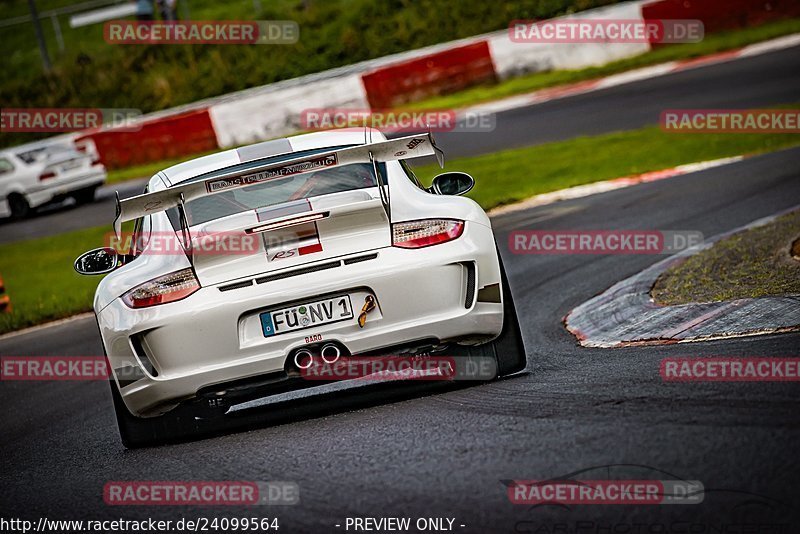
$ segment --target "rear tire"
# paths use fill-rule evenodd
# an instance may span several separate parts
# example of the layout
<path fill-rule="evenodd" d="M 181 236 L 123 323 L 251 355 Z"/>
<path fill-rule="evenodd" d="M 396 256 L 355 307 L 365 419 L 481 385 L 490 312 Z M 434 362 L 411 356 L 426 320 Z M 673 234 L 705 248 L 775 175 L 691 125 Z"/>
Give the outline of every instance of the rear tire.
<path fill-rule="evenodd" d="M 524 370 L 527 363 L 527 359 L 518 318 L 506 273 L 502 261 L 499 256 L 502 290 L 503 294 L 504 320 L 503 328 L 498 338 L 491 342 L 498 365 L 498 376 L 509 375 Z"/>
<path fill-rule="evenodd" d="M 504 318 L 503 327 L 499 336 L 490 342 L 479 345 L 469 346 L 457 345 L 452 348 L 455 355 L 470 358 L 494 358 L 497 365 L 495 378 L 513 374 L 525 369 L 527 360 L 518 319 L 506 274 L 500 258 L 500 265 Z"/>
<path fill-rule="evenodd" d="M 174 441 L 192 432 L 183 431 L 182 426 L 186 424 L 186 417 L 181 417 L 172 412 L 159 416 L 148 418 L 137 417 L 130 413 L 125 405 L 115 381 L 111 379 L 110 383 L 115 413 L 121 440 L 124 446 L 130 449 L 158 445 L 170 441 Z"/>
<path fill-rule="evenodd" d="M 26 217 L 31 213 L 31 208 L 28 202 L 22 194 L 15 193 L 8 196 L 7 200 L 11 214 L 12 219 L 21 219 Z"/>

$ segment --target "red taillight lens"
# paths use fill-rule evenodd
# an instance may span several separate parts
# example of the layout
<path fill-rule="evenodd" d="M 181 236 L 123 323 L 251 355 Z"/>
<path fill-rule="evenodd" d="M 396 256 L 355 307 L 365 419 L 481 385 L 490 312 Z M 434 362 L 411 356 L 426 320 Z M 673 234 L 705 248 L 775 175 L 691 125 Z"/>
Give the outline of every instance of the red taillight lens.
<path fill-rule="evenodd" d="M 43 181 L 54 178 L 56 177 L 56 173 L 52 171 L 51 171 L 43 173 L 39 177 L 39 181 Z"/>
<path fill-rule="evenodd" d="M 142 284 L 124 294 L 122 298 L 126 305 L 132 308 L 143 308 L 177 301 L 185 298 L 197 291 L 200 287 L 192 269 L 188 268 L 151 280 Z"/>
<path fill-rule="evenodd" d="M 463 232 L 465 222 L 449 219 L 432 219 L 397 223 L 392 225 L 392 232 L 393 246 L 404 248 L 420 248 L 447 242 L 458 238 Z"/>

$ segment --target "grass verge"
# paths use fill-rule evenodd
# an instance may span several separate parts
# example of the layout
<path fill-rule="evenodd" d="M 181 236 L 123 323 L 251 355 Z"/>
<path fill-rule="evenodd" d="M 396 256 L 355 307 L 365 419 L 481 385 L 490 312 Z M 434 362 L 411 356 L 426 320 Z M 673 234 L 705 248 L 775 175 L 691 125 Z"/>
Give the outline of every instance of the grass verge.
<path fill-rule="evenodd" d="M 408 105 L 404 109 L 458 109 L 484 102 L 526 93 L 558 85 L 573 83 L 602 77 L 643 67 L 676 60 L 689 59 L 720 52 L 732 50 L 751 44 L 791 34 L 800 32 L 800 19 L 788 19 L 780 21 L 768 23 L 758 27 L 709 34 L 700 42 L 665 46 L 635 57 L 625 59 L 600 66 L 576 70 L 540 72 L 509 79 L 493 85 L 482 85 L 455 93 L 432 98 Z"/>
<path fill-rule="evenodd" d="M 793 241 L 800 237 L 800 210 L 781 217 L 766 225 L 739 233 L 717 242 L 710 248 L 692 256 L 661 274 L 651 292 L 656 302 L 663 305 L 683 304 L 693 302 L 707 302 L 780 295 L 800 295 L 800 262 L 792 258 L 790 250 Z"/>
<path fill-rule="evenodd" d="M 8 244 L 0 246 L 0 268 L 13 309 L 11 313 L 0 314 L 0 333 L 6 332 L 90 310 L 94 292 L 100 278 L 79 275 L 72 269 L 72 263 L 78 255 L 92 248 L 102 246 L 103 237 L 110 229 L 110 224 L 102 227 L 79 230 L 55 236 Z"/>
<path fill-rule="evenodd" d="M 627 175 L 662 169 L 693 162 L 750 153 L 766 152 L 800 144 L 800 136 L 789 134 L 760 135 L 756 134 L 678 134 L 662 132 L 657 126 L 628 132 L 581 138 L 475 157 L 458 159 L 448 163 L 446 170 L 462 170 L 476 176 L 477 186 L 469 195 L 486 209 L 520 200 L 536 194 Z M 104 235 L 111 228 L 107 225 L 29 241 L 0 245 L 0 270 L 13 303 L 13 313 L 0 315 L 0 333 L 67 316 L 91 309 L 92 296 L 99 277 L 81 277 L 72 270 L 72 262 L 82 252 L 102 245 Z M 416 173 L 427 183 L 440 171 L 436 165 L 416 168 Z"/>

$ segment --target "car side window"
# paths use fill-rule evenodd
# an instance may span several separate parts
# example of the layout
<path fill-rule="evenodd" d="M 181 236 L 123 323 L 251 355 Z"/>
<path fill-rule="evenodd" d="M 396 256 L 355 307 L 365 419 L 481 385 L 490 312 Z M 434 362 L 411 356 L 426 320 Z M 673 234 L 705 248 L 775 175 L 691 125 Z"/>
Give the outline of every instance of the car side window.
<path fill-rule="evenodd" d="M 3 174 L 10 173 L 14 170 L 14 166 L 11 162 L 11 161 L 5 158 L 0 158 L 0 174 Z"/>

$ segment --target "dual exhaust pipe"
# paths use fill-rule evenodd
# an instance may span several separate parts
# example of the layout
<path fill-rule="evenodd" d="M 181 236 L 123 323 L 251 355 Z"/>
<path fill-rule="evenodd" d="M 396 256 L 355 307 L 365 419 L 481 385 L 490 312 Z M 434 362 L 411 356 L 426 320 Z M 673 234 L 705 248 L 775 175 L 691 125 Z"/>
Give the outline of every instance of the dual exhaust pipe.
<path fill-rule="evenodd" d="M 302 370 L 310 368 L 313 364 L 315 355 L 312 349 L 303 348 L 296 351 L 293 358 L 294 364 L 297 368 Z M 332 364 L 339 360 L 341 353 L 341 349 L 335 343 L 327 343 L 322 346 L 318 354 L 326 364 Z"/>

